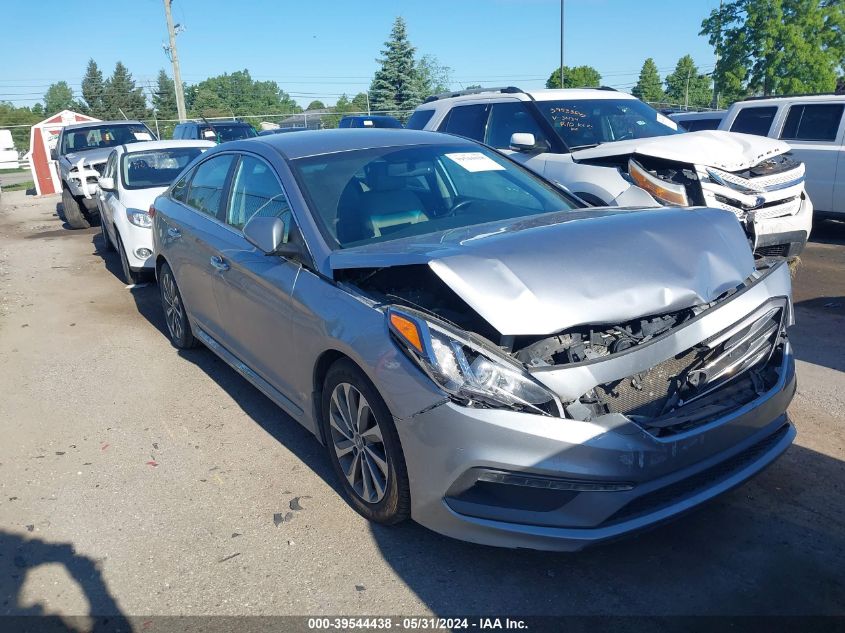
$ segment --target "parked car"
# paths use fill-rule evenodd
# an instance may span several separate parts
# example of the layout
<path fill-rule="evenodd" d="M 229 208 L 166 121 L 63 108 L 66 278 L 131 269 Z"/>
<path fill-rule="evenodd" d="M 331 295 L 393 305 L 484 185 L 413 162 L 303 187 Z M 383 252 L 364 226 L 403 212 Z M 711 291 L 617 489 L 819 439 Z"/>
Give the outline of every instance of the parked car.
<path fill-rule="evenodd" d="M 62 203 L 65 220 L 69 226 L 75 229 L 87 228 L 99 222 L 97 202 L 98 179 L 102 174 L 107 158 L 115 146 L 155 140 L 155 135 L 147 126 L 139 121 L 96 121 L 65 126 L 60 132 L 55 149 L 51 150 L 51 157 L 56 163 L 57 172 L 62 182 Z"/>
<path fill-rule="evenodd" d="M 547 178 L 558 181 L 592 205 L 637 205 L 706 206 L 731 210 L 741 222 L 758 255 L 795 257 L 802 251 L 811 230 L 813 205 L 803 189 L 804 165 L 787 155 L 790 147 L 783 142 L 715 131 L 704 131 L 680 134 L 675 123 L 633 96 L 610 89 L 573 89 L 524 92 L 516 88 L 482 89 L 431 97 L 409 118 L 408 127 L 451 133 L 479 140 L 502 151 Z"/>
<path fill-rule="evenodd" d="M 787 142 L 795 158 L 803 162 L 806 167 L 806 188 L 812 199 L 818 215 L 841 219 L 845 218 L 845 112 L 845 94 L 829 94 L 775 98 L 755 98 L 737 102 L 731 106 L 721 124 L 720 129 L 765 136 Z"/>
<path fill-rule="evenodd" d="M 184 140 L 208 140 L 220 143 L 258 136 L 256 130 L 248 123 L 234 119 L 230 120 L 196 120 L 178 124 L 174 129 L 172 138 Z"/>
<path fill-rule="evenodd" d="M 281 127 L 277 128 L 272 128 L 263 130 L 258 133 L 259 136 L 265 136 L 275 134 L 289 133 L 296 132 L 305 131 L 309 129 L 305 127 Z"/>
<path fill-rule="evenodd" d="M 684 130 L 690 132 L 705 130 L 713 130 L 717 129 L 725 115 L 725 110 L 710 110 L 712 111 L 678 112 L 673 112 L 667 116 L 676 123 Z"/>
<path fill-rule="evenodd" d="M 118 146 L 110 154 L 99 182 L 99 190 L 97 196 L 103 244 L 107 251 L 117 250 L 120 257 L 124 281 L 128 284 L 140 283 L 147 274 L 155 272 L 151 229 L 152 223 L 148 211 L 155 198 L 165 190 L 187 165 L 204 151 L 216 144 L 209 141 L 180 141 L 169 140 L 144 142 Z"/>
<path fill-rule="evenodd" d="M 350 505 L 371 521 L 390 524 L 410 517 L 441 534 L 492 545 L 569 550 L 645 528 L 687 510 L 748 479 L 784 452 L 796 434 L 785 412 L 795 390 L 794 360 L 785 332 L 793 318 L 787 262 L 757 271 L 744 234 L 732 213 L 715 209 L 592 209 L 497 151 L 455 136 L 407 130 L 327 130 L 233 142 L 210 150 L 153 203 L 156 268 L 169 335 L 177 349 L 203 343 L 322 441 Z"/>
<path fill-rule="evenodd" d="M 349 115 L 342 118 L 338 124 L 338 128 L 403 128 L 401 122 L 393 116 L 383 115 Z"/>

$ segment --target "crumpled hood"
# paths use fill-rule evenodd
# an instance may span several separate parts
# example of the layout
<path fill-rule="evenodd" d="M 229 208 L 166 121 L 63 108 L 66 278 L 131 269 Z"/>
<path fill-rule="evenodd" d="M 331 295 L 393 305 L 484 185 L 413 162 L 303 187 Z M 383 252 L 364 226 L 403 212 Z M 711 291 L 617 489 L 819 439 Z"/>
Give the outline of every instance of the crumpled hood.
<path fill-rule="evenodd" d="M 85 158 L 85 164 L 100 163 L 105 162 L 110 154 L 114 149 L 114 147 L 105 147 L 79 152 L 73 152 L 63 155 L 64 160 L 65 159 L 74 166 L 78 163 L 80 159 Z"/>
<path fill-rule="evenodd" d="M 714 130 L 708 130 L 681 134 L 629 140 L 606 143 L 587 149 L 572 152 L 572 156 L 575 161 L 585 161 L 616 156 L 633 155 L 640 155 L 692 164 L 715 167 L 728 171 L 736 171 L 749 168 L 772 156 L 788 152 L 791 148 L 784 142 L 759 136 Z"/>
<path fill-rule="evenodd" d="M 436 275 L 502 335 L 549 335 L 582 324 L 621 323 L 644 316 L 674 311 L 706 303 L 744 282 L 755 270 L 749 243 L 734 215 L 726 211 L 699 208 L 565 212 L 448 232 L 380 243 L 334 252 L 328 261 L 333 269 L 369 268 L 426 263 Z"/>

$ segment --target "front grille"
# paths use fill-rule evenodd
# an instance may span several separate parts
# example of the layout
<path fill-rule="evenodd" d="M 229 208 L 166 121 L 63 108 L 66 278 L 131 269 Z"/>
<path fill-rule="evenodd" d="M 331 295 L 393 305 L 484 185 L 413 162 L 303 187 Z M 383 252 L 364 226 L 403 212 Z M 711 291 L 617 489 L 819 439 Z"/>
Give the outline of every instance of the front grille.
<path fill-rule="evenodd" d="M 776 366 L 781 358 L 784 310 L 782 306 L 768 308 L 764 315 L 759 314 L 708 340 L 646 370 L 619 380 L 598 385 L 594 389 L 597 402 L 609 413 L 621 413 L 654 435 L 661 437 L 686 431 L 744 405 L 771 388 L 777 380 Z"/>
<path fill-rule="evenodd" d="M 98 163 L 90 164 L 91 168 L 92 168 L 98 172 L 101 176 L 104 172 L 105 164 L 105 162 L 101 162 L 103 163 Z"/>
<path fill-rule="evenodd" d="M 773 245 L 758 247 L 755 251 L 755 255 L 761 257 L 770 257 L 774 258 L 779 257 L 786 257 L 788 254 L 790 246 L 789 244 L 776 244 L 778 245 Z"/>
<path fill-rule="evenodd" d="M 682 499 L 691 496 L 724 480 L 756 461 L 781 441 L 789 432 L 789 425 L 785 424 L 773 434 L 730 458 L 685 479 L 641 496 L 624 506 L 603 523 L 603 525 L 612 525 L 665 508 Z"/>

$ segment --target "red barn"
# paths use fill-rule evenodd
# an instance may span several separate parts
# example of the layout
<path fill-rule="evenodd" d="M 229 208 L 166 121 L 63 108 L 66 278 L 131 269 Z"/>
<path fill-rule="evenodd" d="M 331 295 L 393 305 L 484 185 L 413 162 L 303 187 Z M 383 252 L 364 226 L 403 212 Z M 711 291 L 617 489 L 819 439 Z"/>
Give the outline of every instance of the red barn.
<path fill-rule="evenodd" d="M 99 119 L 75 112 L 64 110 L 32 126 L 30 133 L 30 150 L 27 155 L 38 195 L 47 195 L 61 192 L 61 182 L 54 162 L 50 157 L 51 148 L 55 148 L 59 133 L 63 127 L 77 123 L 98 121 Z"/>

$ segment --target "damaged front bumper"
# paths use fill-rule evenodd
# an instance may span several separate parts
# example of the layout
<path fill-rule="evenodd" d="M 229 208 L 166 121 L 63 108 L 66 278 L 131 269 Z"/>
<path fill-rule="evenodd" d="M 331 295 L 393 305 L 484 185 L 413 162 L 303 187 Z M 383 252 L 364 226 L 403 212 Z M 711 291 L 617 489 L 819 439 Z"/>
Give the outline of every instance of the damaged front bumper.
<path fill-rule="evenodd" d="M 94 198 L 99 190 L 99 186 L 98 182 L 101 175 L 101 171 L 105 163 L 101 163 L 94 164 L 90 163 L 86 166 L 85 159 L 81 159 L 68 171 L 67 181 L 72 194 L 78 197 L 83 197 L 86 201 L 86 206 L 88 206 L 88 200 L 95 204 Z"/>
<path fill-rule="evenodd" d="M 466 540 L 498 546 L 559 550 L 573 550 L 645 528 L 686 511 L 747 480 L 777 458 L 791 443 L 795 433 L 785 413 L 795 390 L 794 360 L 788 342 L 783 343 L 776 358 L 777 380 L 735 408 L 665 436 L 617 411 L 583 421 L 492 409 L 475 409 L 448 402 L 397 422 L 411 483 L 412 517 L 435 531 Z M 779 300 L 787 323 L 792 320 L 788 269 L 783 263 L 761 276 L 756 282 L 665 337 L 609 358 L 532 373 L 567 401 L 601 384 L 643 371 L 733 327 Z"/>

